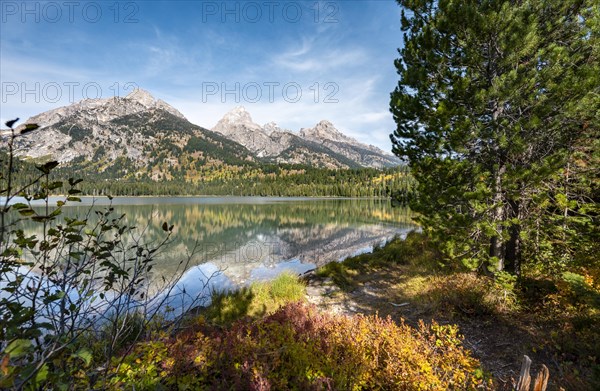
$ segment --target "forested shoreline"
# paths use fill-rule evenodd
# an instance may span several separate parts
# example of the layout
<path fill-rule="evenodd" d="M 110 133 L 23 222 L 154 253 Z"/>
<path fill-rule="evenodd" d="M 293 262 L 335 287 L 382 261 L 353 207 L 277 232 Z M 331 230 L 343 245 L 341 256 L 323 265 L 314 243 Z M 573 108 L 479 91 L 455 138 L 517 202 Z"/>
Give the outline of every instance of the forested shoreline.
<path fill-rule="evenodd" d="M 365 168 L 361 169 L 336 169 L 316 168 L 304 165 L 263 165 L 231 166 L 225 165 L 207 168 L 205 173 L 196 178 L 187 178 L 184 172 L 169 179 L 153 180 L 147 177 L 141 178 L 130 178 L 122 172 L 95 172 L 84 163 L 65 163 L 59 164 L 52 174 L 53 181 L 65 181 L 69 178 L 80 177 L 86 178 L 79 186 L 82 195 L 141 196 L 168 196 L 187 195 L 228 196 L 296 196 L 319 197 L 365 197 L 392 198 L 397 202 L 406 203 L 414 194 L 415 183 L 406 166 L 382 169 Z M 15 167 L 21 174 L 15 178 L 16 185 L 22 185 L 35 178 L 39 172 L 35 167 L 39 162 L 15 160 Z"/>

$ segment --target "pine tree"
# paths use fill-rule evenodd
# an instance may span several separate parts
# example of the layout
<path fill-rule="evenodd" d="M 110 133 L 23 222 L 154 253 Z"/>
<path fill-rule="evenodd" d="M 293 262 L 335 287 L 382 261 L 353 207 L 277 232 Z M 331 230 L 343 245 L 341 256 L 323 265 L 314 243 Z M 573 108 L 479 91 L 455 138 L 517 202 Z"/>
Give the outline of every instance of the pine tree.
<path fill-rule="evenodd" d="M 395 153 L 409 162 L 412 173 L 418 181 L 418 197 L 412 206 L 420 215 L 421 224 L 440 244 L 450 258 L 460 259 L 473 268 L 485 266 L 520 274 L 524 248 L 530 248 L 531 224 L 538 216 L 532 214 L 540 198 L 546 197 L 545 187 L 565 165 L 571 148 L 586 133 L 599 132 L 599 68 L 598 41 L 600 12 L 595 0 L 499 1 L 401 0 L 404 45 L 395 64 L 401 79 L 391 97 L 391 109 L 398 127 L 391 137 Z"/>

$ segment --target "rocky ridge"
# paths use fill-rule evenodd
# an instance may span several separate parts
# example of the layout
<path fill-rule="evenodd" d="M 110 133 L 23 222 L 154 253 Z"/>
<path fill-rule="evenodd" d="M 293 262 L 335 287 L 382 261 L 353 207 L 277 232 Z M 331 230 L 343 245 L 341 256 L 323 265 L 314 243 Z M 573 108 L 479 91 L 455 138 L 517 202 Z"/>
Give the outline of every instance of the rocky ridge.
<path fill-rule="evenodd" d="M 375 147 L 361 143 L 337 130 L 331 122 L 323 120 L 311 128 L 303 128 L 296 132 L 281 128 L 273 121 L 262 126 L 254 122 L 249 112 L 243 107 L 237 107 L 225 114 L 211 131 L 191 123 L 178 110 L 142 89 L 137 89 L 127 96 L 99 99 L 86 99 L 73 104 L 48 111 L 29 118 L 25 123 L 37 123 L 42 129 L 17 139 L 16 154 L 23 157 L 42 160 L 55 159 L 62 163 L 92 162 L 97 165 L 100 172 L 121 159 L 120 167 L 131 165 L 136 173 L 139 169 L 152 177 L 158 176 L 147 172 L 154 170 L 146 167 L 152 164 L 177 168 L 182 152 L 188 151 L 192 156 L 185 159 L 188 165 L 196 159 L 227 162 L 234 165 L 249 161 L 271 164 L 298 164 L 327 168 L 392 167 L 399 164 L 399 159 Z M 131 172 L 131 168 L 123 168 L 125 172 Z"/>
<path fill-rule="evenodd" d="M 361 143 L 354 139 L 343 134 L 330 122 L 326 120 L 321 121 L 312 128 L 302 128 L 298 133 L 280 128 L 274 121 L 261 126 L 253 121 L 249 112 L 243 106 L 239 106 L 226 113 L 223 117 L 211 130 L 241 144 L 261 158 L 267 158 L 279 163 L 296 163 L 311 164 L 316 160 L 329 167 L 368 167 L 381 168 L 399 165 L 399 160 L 395 157 L 374 146 Z"/>
<path fill-rule="evenodd" d="M 81 173 L 83 169 L 104 180 L 115 180 L 147 178 L 156 181 L 167 179 L 181 179 L 191 173 L 197 175 L 191 166 L 238 166 L 255 160 L 251 153 L 243 146 L 215 133 L 191 123 L 176 109 L 143 90 L 137 90 L 123 98 L 89 99 L 33 116 L 16 130 L 28 123 L 37 123 L 41 128 L 15 140 L 15 152 L 17 156 L 36 161 L 56 160 L 61 163 L 61 167 Z"/>

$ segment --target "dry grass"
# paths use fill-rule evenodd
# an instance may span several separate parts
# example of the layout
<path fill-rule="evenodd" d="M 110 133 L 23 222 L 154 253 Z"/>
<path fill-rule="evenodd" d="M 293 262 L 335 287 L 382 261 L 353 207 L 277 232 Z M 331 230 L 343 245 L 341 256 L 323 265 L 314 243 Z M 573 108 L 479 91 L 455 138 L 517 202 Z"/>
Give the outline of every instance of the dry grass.
<path fill-rule="evenodd" d="M 398 240 L 372 254 L 363 254 L 340 263 L 330 264 L 319 270 L 310 286 L 334 284 L 337 288 L 328 287 L 329 296 L 321 300 L 321 307 L 336 306 L 353 313 L 389 315 L 397 321 L 417 326 L 420 320 L 458 324 L 466 344 L 481 361 L 485 369 L 493 373 L 498 389 L 510 389 L 518 373 L 522 356 L 526 354 L 534 360 L 533 372 L 537 372 L 542 363 L 550 369 L 551 376 L 549 389 L 599 389 L 600 385 L 600 331 L 597 326 L 600 319 L 597 304 L 598 291 L 593 282 L 582 285 L 581 278 L 570 276 L 566 279 L 543 277 L 521 281 L 518 285 L 502 279 L 497 280 L 471 272 L 449 269 L 438 262 L 441 257 L 422 235 L 413 233 L 404 241 Z"/>

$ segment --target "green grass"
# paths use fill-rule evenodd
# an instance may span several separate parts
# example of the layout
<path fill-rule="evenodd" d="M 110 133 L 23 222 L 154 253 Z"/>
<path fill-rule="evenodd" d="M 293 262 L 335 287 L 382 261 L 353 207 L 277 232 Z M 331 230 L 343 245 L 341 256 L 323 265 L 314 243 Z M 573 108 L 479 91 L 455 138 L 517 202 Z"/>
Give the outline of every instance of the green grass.
<path fill-rule="evenodd" d="M 270 310 L 274 310 L 283 304 L 294 301 L 298 301 L 304 297 L 305 289 L 304 284 L 299 281 L 298 277 L 289 273 L 283 273 L 274 280 L 269 282 L 254 283 L 251 288 L 255 293 L 255 300 L 259 303 L 265 304 Z"/>
<path fill-rule="evenodd" d="M 287 303 L 303 300 L 305 299 L 305 287 L 304 283 L 300 281 L 298 277 L 290 273 L 283 273 L 273 280 L 265 282 L 256 282 L 249 286 L 233 292 L 223 293 L 213 293 L 211 305 L 206 308 L 203 312 L 204 317 L 209 321 L 219 324 L 228 324 L 246 316 L 257 318 L 272 313 Z"/>
<path fill-rule="evenodd" d="M 441 257 L 431 244 L 426 240 L 422 234 L 413 231 L 408 234 L 406 239 L 396 238 L 382 247 L 376 247 L 372 253 L 367 253 L 346 259 L 341 262 L 331 262 L 318 269 L 315 273 L 317 277 L 326 278 L 331 278 L 335 285 L 347 292 L 356 289 L 362 281 L 364 276 L 368 275 L 374 271 L 394 265 L 408 265 L 411 274 L 430 274 L 439 272 L 444 268 L 440 261 Z"/>

